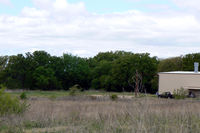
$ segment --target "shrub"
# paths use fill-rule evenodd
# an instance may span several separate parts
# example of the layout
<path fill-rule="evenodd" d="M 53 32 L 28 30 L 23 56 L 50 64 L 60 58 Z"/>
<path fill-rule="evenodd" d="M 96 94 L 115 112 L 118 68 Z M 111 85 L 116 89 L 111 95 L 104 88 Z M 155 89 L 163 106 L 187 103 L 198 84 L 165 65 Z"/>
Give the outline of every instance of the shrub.
<path fill-rule="evenodd" d="M 96 100 L 98 98 L 95 96 L 89 96 L 91 100 Z"/>
<path fill-rule="evenodd" d="M 22 92 L 20 96 L 20 99 L 25 100 L 27 99 L 27 96 L 25 92 Z"/>
<path fill-rule="evenodd" d="M 173 95 L 175 99 L 185 99 L 187 94 L 187 92 L 188 91 L 184 90 L 184 88 L 182 88 L 174 90 Z"/>
<path fill-rule="evenodd" d="M 79 85 L 75 85 L 70 88 L 69 89 L 69 94 L 70 96 L 74 96 L 78 94 L 76 93 L 79 93 L 82 89 Z"/>
<path fill-rule="evenodd" d="M 56 100 L 57 96 L 56 95 L 52 95 L 48 97 L 50 98 L 49 99 L 53 101 Z"/>
<path fill-rule="evenodd" d="M 0 89 L 0 116 L 14 114 L 19 114 L 24 112 L 28 107 L 28 104 L 27 106 L 26 102 L 21 103 L 19 99 L 16 97 L 11 97 L 11 95 L 7 93 L 5 93 L 5 89 Z"/>
<path fill-rule="evenodd" d="M 110 94 L 110 99 L 114 101 L 118 99 L 118 96 L 116 94 L 112 94 L 111 96 Z"/>

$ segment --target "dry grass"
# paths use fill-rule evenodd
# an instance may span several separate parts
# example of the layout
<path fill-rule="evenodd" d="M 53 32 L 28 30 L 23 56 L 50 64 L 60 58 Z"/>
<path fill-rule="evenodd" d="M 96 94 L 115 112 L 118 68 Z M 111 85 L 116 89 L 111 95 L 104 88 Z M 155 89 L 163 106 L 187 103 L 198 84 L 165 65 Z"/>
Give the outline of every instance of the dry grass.
<path fill-rule="evenodd" d="M 100 99 L 79 97 L 74 99 L 67 98 L 51 100 L 46 98 L 43 98 L 31 100 L 28 101 L 31 105 L 29 110 L 22 116 L 7 116 L 3 118 L 0 118 L 0 132 L 13 132 L 42 133 L 196 133 L 200 131 L 200 104 L 198 101 L 182 100 L 174 100 L 151 98 L 140 98 L 112 101 L 108 99 Z"/>

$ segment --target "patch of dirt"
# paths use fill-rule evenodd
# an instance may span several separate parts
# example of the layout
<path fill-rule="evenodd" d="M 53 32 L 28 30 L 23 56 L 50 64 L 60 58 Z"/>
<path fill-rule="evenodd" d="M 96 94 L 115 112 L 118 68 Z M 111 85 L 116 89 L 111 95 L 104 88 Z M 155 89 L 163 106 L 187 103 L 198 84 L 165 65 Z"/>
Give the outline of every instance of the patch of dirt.
<path fill-rule="evenodd" d="M 52 133 L 57 132 L 65 132 L 65 131 L 67 127 L 65 126 L 61 126 L 57 127 L 45 128 L 34 128 L 29 130 L 25 130 L 25 133 L 47 133 L 45 132 L 49 133 L 48 132 Z"/>

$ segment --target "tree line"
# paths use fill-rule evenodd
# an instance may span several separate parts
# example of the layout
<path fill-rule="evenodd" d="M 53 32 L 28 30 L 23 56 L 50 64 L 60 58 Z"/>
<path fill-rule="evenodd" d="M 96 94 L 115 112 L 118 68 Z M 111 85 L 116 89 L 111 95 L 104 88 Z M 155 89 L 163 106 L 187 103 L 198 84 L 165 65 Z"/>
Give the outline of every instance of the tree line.
<path fill-rule="evenodd" d="M 156 57 L 152 57 L 147 53 L 137 54 L 130 52 L 120 51 L 99 53 L 95 56 L 91 58 L 83 58 L 66 53 L 61 56 L 52 56 L 48 53 L 44 51 L 36 51 L 32 53 L 21 54 L 9 56 L 0 56 L 0 83 L 10 89 L 16 89 L 39 90 L 67 90 L 74 85 L 79 85 L 85 90 L 92 89 L 96 90 L 113 91 L 121 92 L 124 91 L 134 91 L 133 85 L 134 83 L 132 80 L 137 71 L 141 75 L 142 79 L 142 86 L 143 86 L 141 91 L 151 93 L 155 93 L 157 90 L 158 78 L 157 73 L 163 71 L 178 71 L 182 70 L 193 71 L 193 64 L 195 61 L 200 62 L 200 53 L 190 54 L 183 56 L 165 59 L 160 59 Z"/>

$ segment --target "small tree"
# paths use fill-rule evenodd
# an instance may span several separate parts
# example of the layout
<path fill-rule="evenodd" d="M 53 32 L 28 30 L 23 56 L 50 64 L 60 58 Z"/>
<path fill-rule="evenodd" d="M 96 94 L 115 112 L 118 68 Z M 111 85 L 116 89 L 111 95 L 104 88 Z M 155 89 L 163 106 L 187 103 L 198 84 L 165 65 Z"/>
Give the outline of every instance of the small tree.
<path fill-rule="evenodd" d="M 114 101 L 118 99 L 118 95 L 116 94 L 112 94 L 111 96 L 110 94 L 110 98 L 113 102 Z"/>
<path fill-rule="evenodd" d="M 22 92 L 20 96 L 21 101 L 22 100 L 26 100 L 28 98 L 25 92 Z"/>
<path fill-rule="evenodd" d="M 185 99 L 187 94 L 188 94 L 188 91 L 184 90 L 184 88 L 182 88 L 174 90 L 173 94 L 175 99 Z"/>
<path fill-rule="evenodd" d="M 25 102 L 20 102 L 20 101 L 17 97 L 13 97 L 8 93 L 5 92 L 5 88 L 1 88 L 3 89 L 0 89 L 0 116 L 14 114 L 20 114 L 24 112 L 28 109 L 29 105 L 24 101 Z"/>
<path fill-rule="evenodd" d="M 130 81 L 129 80 L 129 85 L 134 88 L 135 96 L 136 97 L 137 97 L 139 92 L 143 89 L 142 78 L 142 76 L 138 71 L 137 69 L 136 72 L 134 76 L 133 75 Z"/>
<path fill-rule="evenodd" d="M 76 93 L 78 93 L 83 89 L 80 87 L 81 86 L 77 84 L 75 85 L 70 88 L 69 89 L 69 95 L 74 96 L 78 94 Z"/>

